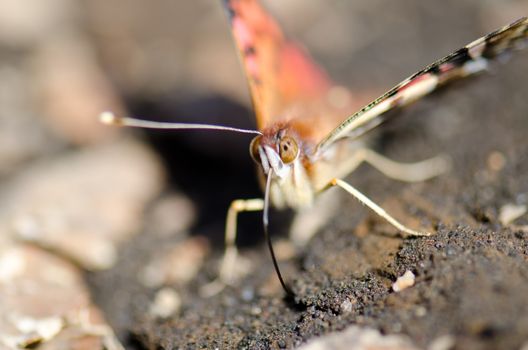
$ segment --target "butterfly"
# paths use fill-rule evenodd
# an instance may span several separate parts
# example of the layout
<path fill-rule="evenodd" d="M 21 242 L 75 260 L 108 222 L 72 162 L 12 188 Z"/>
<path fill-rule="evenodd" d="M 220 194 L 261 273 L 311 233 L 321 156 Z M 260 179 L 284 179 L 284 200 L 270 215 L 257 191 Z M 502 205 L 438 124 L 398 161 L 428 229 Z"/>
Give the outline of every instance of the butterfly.
<path fill-rule="evenodd" d="M 443 157 L 436 157 L 418 163 L 404 164 L 393 161 L 369 149 L 361 136 L 375 128 L 393 115 L 386 112 L 404 107 L 450 82 L 485 71 L 493 60 L 505 58 L 509 53 L 526 45 L 528 41 L 528 19 L 524 17 L 473 42 L 422 69 L 355 112 L 352 94 L 332 81 L 301 47 L 286 37 L 276 21 L 257 0 L 223 0 L 230 26 L 248 82 L 258 130 L 248 130 L 215 125 L 156 122 L 117 116 L 109 112 L 101 113 L 101 120 L 107 124 L 166 129 L 209 129 L 256 134 L 249 147 L 251 157 L 257 163 L 265 198 L 233 201 L 227 213 L 225 242 L 226 248 L 219 274 L 220 285 L 231 282 L 238 255 L 235 243 L 237 214 L 247 211 L 263 211 L 264 231 L 278 278 L 286 293 L 293 294 L 280 272 L 268 232 L 268 212 L 270 204 L 278 208 L 302 209 L 311 205 L 319 194 L 332 187 L 340 187 L 406 235 L 423 236 L 431 233 L 408 228 L 343 179 L 365 161 L 391 178 L 407 181 L 422 181 L 443 173 L 449 165 Z"/>

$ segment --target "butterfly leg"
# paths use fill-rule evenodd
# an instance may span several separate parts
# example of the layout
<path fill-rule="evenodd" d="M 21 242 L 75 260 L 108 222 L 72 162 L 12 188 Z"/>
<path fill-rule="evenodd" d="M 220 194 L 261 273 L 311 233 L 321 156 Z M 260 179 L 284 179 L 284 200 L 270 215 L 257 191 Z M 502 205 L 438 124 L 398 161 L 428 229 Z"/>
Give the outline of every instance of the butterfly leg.
<path fill-rule="evenodd" d="M 416 231 L 407 227 L 401 223 L 389 214 L 382 208 L 375 203 L 362 193 L 352 186 L 346 182 L 340 179 L 334 178 L 325 188 L 325 189 L 336 186 L 338 186 L 355 197 L 355 198 L 368 207 L 400 231 L 405 233 L 411 236 L 428 236 L 432 234 L 424 231 Z"/>
<path fill-rule="evenodd" d="M 407 182 L 417 182 L 424 181 L 437 176 L 448 171 L 450 167 L 450 157 L 441 155 L 418 162 L 412 163 L 401 163 L 390 159 L 368 148 L 361 148 L 357 150 L 341 164 L 337 174 L 346 175 L 352 172 L 364 162 L 372 166 L 388 177 L 394 179 Z M 290 235 L 293 241 L 297 245 L 302 246 L 311 239 L 316 232 L 325 224 L 337 207 L 335 199 L 327 196 L 319 197 L 312 207 L 298 212 L 293 221 L 290 231 Z"/>
<path fill-rule="evenodd" d="M 361 148 L 354 153 L 344 165 L 344 173 L 348 174 L 356 168 L 363 162 L 366 162 L 381 172 L 386 176 L 393 179 L 406 182 L 421 182 L 435 177 L 448 171 L 451 165 L 450 158 L 445 155 L 441 155 L 421 161 L 412 163 L 403 163 L 392 160 L 368 148 Z"/>
<path fill-rule="evenodd" d="M 259 198 L 255 199 L 241 200 L 234 200 L 230 206 L 227 214 L 225 236 L 225 251 L 220 270 L 219 278 L 226 283 L 232 283 L 236 278 L 236 262 L 238 255 L 238 250 L 236 246 L 237 222 L 237 217 L 239 213 L 243 212 L 258 211 L 262 211 L 264 207 L 264 200 Z"/>
<path fill-rule="evenodd" d="M 225 286 L 234 282 L 240 274 L 237 264 L 238 256 L 238 250 L 236 246 L 237 222 L 238 213 L 244 212 L 257 211 L 262 211 L 264 207 L 264 200 L 259 198 L 243 200 L 243 199 L 234 200 L 229 207 L 226 220 L 225 237 L 225 251 L 222 260 L 218 279 L 201 288 L 201 294 L 206 297 L 214 295 L 221 291 Z"/>

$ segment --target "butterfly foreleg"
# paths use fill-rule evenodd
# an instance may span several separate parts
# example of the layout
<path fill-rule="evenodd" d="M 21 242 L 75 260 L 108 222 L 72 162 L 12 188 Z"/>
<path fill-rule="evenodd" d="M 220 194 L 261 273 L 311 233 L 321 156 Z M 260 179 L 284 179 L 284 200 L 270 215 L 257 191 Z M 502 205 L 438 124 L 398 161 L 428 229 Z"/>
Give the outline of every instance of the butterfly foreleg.
<path fill-rule="evenodd" d="M 432 234 L 425 231 L 417 231 L 407 227 L 401 223 L 389 214 L 382 208 L 362 193 L 352 186 L 346 182 L 340 179 L 335 178 L 326 186 L 324 190 L 336 186 L 338 186 L 343 189 L 347 192 L 352 195 L 364 205 L 365 205 L 392 225 L 400 231 L 408 235 L 413 236 L 428 236 Z"/>
<path fill-rule="evenodd" d="M 238 250 L 236 246 L 237 222 L 238 213 L 244 212 L 257 211 L 262 211 L 264 207 L 264 200 L 259 198 L 255 199 L 247 199 L 245 200 L 239 199 L 232 202 L 228 210 L 226 221 L 225 238 L 225 250 L 220 270 L 219 277 L 224 283 L 232 283 L 236 278 L 236 261 L 238 257 Z"/>
<path fill-rule="evenodd" d="M 216 294 L 223 289 L 226 285 L 234 283 L 243 272 L 239 265 L 237 265 L 237 260 L 239 260 L 238 251 L 236 246 L 237 224 L 237 218 L 239 213 L 243 212 L 258 211 L 262 211 L 264 207 L 264 200 L 259 198 L 254 199 L 240 199 L 232 201 L 227 213 L 225 232 L 225 249 L 220 268 L 218 279 L 203 287 L 201 293 L 204 296 L 210 296 Z"/>

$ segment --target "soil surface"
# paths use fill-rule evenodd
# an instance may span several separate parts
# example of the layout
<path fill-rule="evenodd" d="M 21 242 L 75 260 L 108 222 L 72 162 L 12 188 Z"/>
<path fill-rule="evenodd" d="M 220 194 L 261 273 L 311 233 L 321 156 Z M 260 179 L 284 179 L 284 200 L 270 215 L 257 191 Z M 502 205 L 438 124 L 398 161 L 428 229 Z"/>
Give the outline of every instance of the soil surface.
<path fill-rule="evenodd" d="M 199 294 L 202 287 L 216 278 L 222 254 L 225 213 L 232 199 L 262 197 L 247 149 L 250 137 L 198 132 L 130 132 L 136 139 L 154 149 L 161 157 L 168 182 L 161 195 L 145 208 L 139 233 L 120 242 L 116 263 L 108 269 L 84 273 L 94 300 L 126 349 L 293 349 L 323 335 L 355 325 L 407 337 L 419 349 L 526 349 L 528 342 L 528 215 L 522 211 L 528 207 L 528 49 L 491 68 L 491 72 L 450 86 L 399 113 L 398 117 L 373 132 L 377 150 L 395 160 L 410 162 L 422 160 L 441 153 L 451 156 L 451 171 L 427 182 L 409 184 L 393 181 L 365 164 L 348 177 L 348 181 L 409 227 L 435 232 L 431 237 L 406 238 L 351 197 L 333 188 L 338 203 L 329 220 L 305 246 L 297 249 L 287 236 L 293 213 L 271 212 L 271 228 L 282 271 L 296 296 L 287 298 L 278 281 L 263 239 L 260 213 L 241 214 L 238 241 L 247 276 L 209 298 Z M 122 104 L 134 114 L 156 119 L 225 124 L 253 128 L 246 88 L 220 7 L 203 1 L 169 3 L 115 2 L 83 2 L 84 20 L 76 18 L 88 27 L 93 48 Z M 281 1 L 266 2 L 292 36 L 300 39 L 337 80 L 355 93 L 376 96 L 418 69 L 496 28 L 528 14 L 528 1 L 483 2 L 478 0 L 433 2 L 407 0 L 392 4 L 382 1 L 329 2 L 320 0 L 308 5 L 298 0 L 283 8 Z M 399 292 L 393 291 L 393 283 L 408 270 L 415 275 L 414 285 Z M 63 145 L 51 147 L 65 154 L 79 149 Z"/>
<path fill-rule="evenodd" d="M 502 224 L 498 217 L 506 205 L 528 205 L 528 106 L 525 98 L 528 94 L 526 52 L 521 52 L 506 65 L 493 66 L 493 72 L 454 86 L 408 109 L 398 121 L 376 132 L 383 137 L 378 149 L 393 159 L 407 161 L 420 160 L 442 152 L 452 157 L 453 166 L 450 172 L 430 181 L 416 184 L 398 184 L 365 165 L 349 177 L 349 181 L 411 227 L 425 227 L 437 233 L 432 237 L 399 239 L 392 228 L 345 194 L 339 194 L 341 203 L 328 224 L 300 251 L 280 263 L 296 294 L 294 298 L 286 298 L 275 277 L 269 255 L 261 239 L 242 249 L 242 255 L 253 263 L 250 276 L 210 298 L 199 297 L 199 288 L 214 278 L 221 254 L 219 245 L 191 284 L 176 287 L 183 304 L 178 315 L 165 318 L 149 317 L 147 311 L 154 292 L 139 286 L 135 278 L 146 257 L 155 253 L 167 242 L 141 236 L 123 248 L 120 262 L 113 270 L 89 276 L 97 299 L 121 334 L 140 348 L 159 349 L 186 348 L 229 348 L 248 349 L 293 348 L 314 337 L 343 329 L 352 324 L 376 328 L 387 334 L 408 334 L 418 347 L 427 347 L 436 340 L 449 339 L 446 348 L 467 349 L 517 349 L 528 341 L 528 239 L 526 214 L 512 223 Z M 389 33 L 346 58 L 347 72 L 359 70 L 360 81 L 368 79 L 367 69 L 376 70 L 364 57 L 379 53 L 385 57 L 372 60 L 389 62 L 396 72 L 388 72 L 393 82 L 455 48 L 483 34 L 483 27 L 494 29 L 484 20 L 494 16 L 476 0 L 461 6 L 451 1 L 439 8 L 408 0 L 393 16 L 402 16 L 399 25 L 413 27 L 402 33 L 384 18 L 389 15 L 372 9 L 366 23 Z M 194 190 L 206 201 L 235 182 L 245 182 L 248 171 L 238 171 L 238 159 L 223 159 L 212 165 L 222 164 L 222 176 L 214 168 L 206 179 L 214 185 L 200 187 L 201 178 L 194 182 Z M 176 171 L 187 172 L 197 165 L 201 172 L 209 158 L 193 153 L 183 165 L 179 156 L 168 155 L 170 161 L 179 161 Z M 201 231 L 222 231 L 222 208 L 219 214 L 204 213 L 198 225 Z M 392 291 L 392 283 L 408 269 L 416 276 L 415 285 L 399 293 Z M 257 216 L 254 220 L 238 231 L 241 236 L 261 237 Z M 514 14 L 517 9 L 528 9 L 527 2 L 516 2 L 503 13 Z M 158 146 L 165 152 L 171 141 L 154 136 Z M 251 197 L 255 190 L 249 189 L 241 198 Z M 209 204 L 198 203 L 209 210 Z"/>

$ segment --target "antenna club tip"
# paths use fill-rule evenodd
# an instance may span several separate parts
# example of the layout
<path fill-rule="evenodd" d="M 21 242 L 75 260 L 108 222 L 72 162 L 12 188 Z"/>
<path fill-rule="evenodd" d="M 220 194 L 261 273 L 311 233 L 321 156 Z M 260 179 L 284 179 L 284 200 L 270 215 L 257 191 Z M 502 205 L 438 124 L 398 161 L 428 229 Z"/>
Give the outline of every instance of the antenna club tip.
<path fill-rule="evenodd" d="M 109 125 L 118 125 L 118 126 L 122 124 L 121 119 L 112 112 L 110 111 L 104 111 L 106 112 L 102 112 L 99 116 L 99 119 L 101 123 Z"/>

